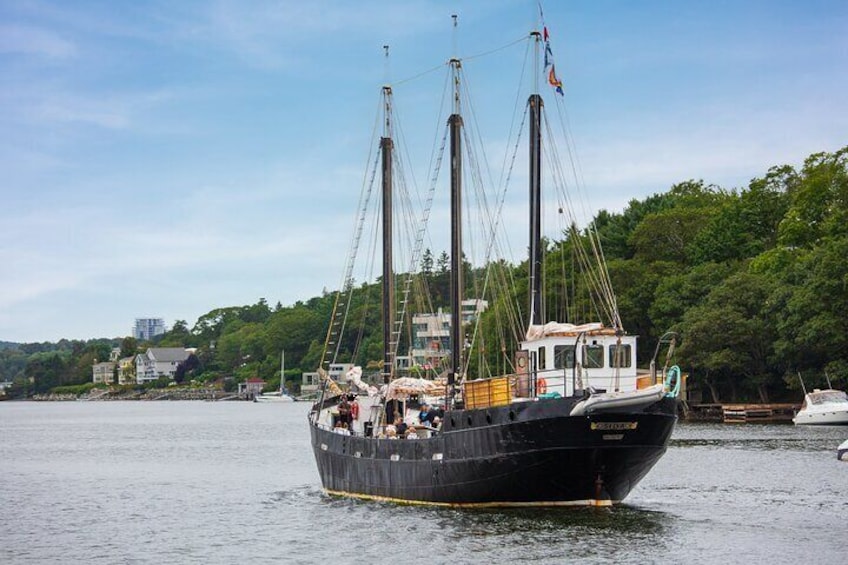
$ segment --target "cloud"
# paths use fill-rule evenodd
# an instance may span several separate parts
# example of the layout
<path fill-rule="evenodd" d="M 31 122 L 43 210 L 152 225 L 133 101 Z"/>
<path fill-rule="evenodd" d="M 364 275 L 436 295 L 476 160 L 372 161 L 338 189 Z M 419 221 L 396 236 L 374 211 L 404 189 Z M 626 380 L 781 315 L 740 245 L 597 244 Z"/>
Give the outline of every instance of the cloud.
<path fill-rule="evenodd" d="M 50 59 L 65 59 L 73 57 L 77 54 L 77 47 L 73 42 L 63 38 L 59 35 L 46 29 L 16 24 L 10 25 L 0 25 L 0 53 L 31 55 L 41 56 Z"/>
<path fill-rule="evenodd" d="M 3 113 L 8 121 L 27 121 L 31 124 L 48 127 L 65 124 L 76 124 L 93 126 L 111 130 L 124 130 L 132 127 L 147 130 L 153 129 L 154 125 L 148 118 L 155 116 L 158 110 L 195 94 L 168 87 L 152 87 L 148 89 L 133 90 L 101 89 L 95 93 L 82 87 L 77 88 L 54 81 L 44 81 L 23 85 L 16 85 L 14 91 L 1 95 L 8 108 Z"/>
<path fill-rule="evenodd" d="M 267 0 L 252 3 L 250 10 L 245 10 L 243 3 L 236 0 L 220 0 L 210 5 L 199 27 L 195 20 L 185 34 L 216 44 L 216 48 L 232 52 L 249 64 L 266 69 L 276 69 L 313 64 L 325 57 L 345 57 L 348 53 L 351 42 L 364 38 L 376 45 L 393 37 L 408 35 L 435 25 L 443 25 L 442 10 L 435 9 L 432 2 L 417 1 L 400 3 L 379 1 L 348 2 L 339 0 L 312 2 L 280 2 Z M 344 40 L 348 46 L 340 46 L 339 40 Z"/>

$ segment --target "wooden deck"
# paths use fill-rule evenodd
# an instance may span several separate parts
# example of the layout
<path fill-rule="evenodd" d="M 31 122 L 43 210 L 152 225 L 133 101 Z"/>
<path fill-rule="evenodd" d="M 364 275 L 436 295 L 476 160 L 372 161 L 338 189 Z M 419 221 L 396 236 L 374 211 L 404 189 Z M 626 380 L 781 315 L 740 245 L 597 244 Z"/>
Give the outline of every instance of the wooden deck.
<path fill-rule="evenodd" d="M 734 423 L 791 423 L 793 417 L 800 408 L 800 404 L 785 403 L 753 404 L 701 404 L 689 405 L 686 415 L 686 421 L 700 421 Z"/>

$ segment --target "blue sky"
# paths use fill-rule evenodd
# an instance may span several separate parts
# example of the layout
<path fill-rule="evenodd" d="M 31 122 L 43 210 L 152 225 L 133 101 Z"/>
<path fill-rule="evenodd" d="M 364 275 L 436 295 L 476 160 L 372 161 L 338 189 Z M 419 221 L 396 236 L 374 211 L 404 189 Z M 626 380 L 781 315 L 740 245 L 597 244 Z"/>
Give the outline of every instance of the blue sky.
<path fill-rule="evenodd" d="M 341 276 L 381 86 L 387 77 L 396 81 L 443 63 L 452 52 L 451 13 L 460 14 L 460 29 L 455 39 L 460 55 L 481 53 L 523 36 L 537 24 L 537 3 L 523 0 L 455 1 L 90 1 L 5 1 L 0 6 L 0 311 L 0 341 L 47 341 L 128 335 L 135 317 L 158 317 L 190 323 L 213 308 L 254 303 L 261 297 L 287 306 L 334 288 Z M 726 188 L 740 188 L 775 164 L 799 164 L 812 152 L 837 150 L 848 142 L 848 2 L 836 1 L 582 1 L 548 2 L 544 7 L 586 186 L 598 198 L 593 207 L 621 210 L 628 200 L 667 190 L 672 184 L 695 177 Z M 485 95 L 509 93 L 511 86 L 498 87 L 497 58 L 468 69 Z M 417 110 L 429 92 L 412 82 L 394 93 L 411 101 L 404 126 L 407 134 L 425 121 Z M 495 139 L 500 122 L 480 123 Z M 392 45 L 388 69 L 381 49 Z"/>

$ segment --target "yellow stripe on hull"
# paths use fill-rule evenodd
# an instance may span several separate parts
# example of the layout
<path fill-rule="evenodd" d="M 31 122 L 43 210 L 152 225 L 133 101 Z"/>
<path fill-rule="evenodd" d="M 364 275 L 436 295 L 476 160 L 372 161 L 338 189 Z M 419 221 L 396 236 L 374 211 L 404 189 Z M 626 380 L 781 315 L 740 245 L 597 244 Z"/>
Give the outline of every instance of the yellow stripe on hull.
<path fill-rule="evenodd" d="M 334 496 L 354 498 L 366 500 L 409 505 L 461 508 L 498 508 L 545 507 L 610 507 L 617 503 L 611 500 L 597 500 L 593 499 L 570 501 L 505 502 L 455 503 L 411 500 L 375 495 L 371 495 L 323 489 L 327 495 Z"/>

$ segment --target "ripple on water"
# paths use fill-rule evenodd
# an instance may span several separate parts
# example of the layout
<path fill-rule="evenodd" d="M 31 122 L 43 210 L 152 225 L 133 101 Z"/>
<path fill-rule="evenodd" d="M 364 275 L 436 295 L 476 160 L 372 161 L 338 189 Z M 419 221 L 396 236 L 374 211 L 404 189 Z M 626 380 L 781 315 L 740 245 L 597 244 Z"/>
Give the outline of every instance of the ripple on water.
<path fill-rule="evenodd" d="M 848 434 L 848 429 L 804 429 L 791 426 L 678 425 L 666 454 L 620 507 L 606 508 L 463 510 L 380 503 L 324 495 L 310 450 L 305 405 L 268 406 L 237 403 L 72 403 L 68 406 L 0 403 L 5 442 L 0 442 L 0 475 L 4 480 L 0 503 L 0 563 L 252 563 L 377 563 L 424 560 L 430 563 L 593 563 L 740 562 L 797 563 L 798 555 L 818 564 L 843 563 L 848 543 L 843 535 L 848 507 L 848 464 L 836 461 L 835 448 Z"/>

